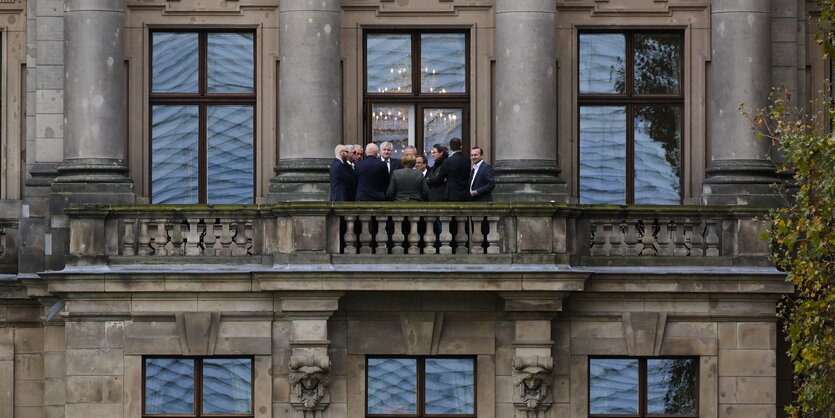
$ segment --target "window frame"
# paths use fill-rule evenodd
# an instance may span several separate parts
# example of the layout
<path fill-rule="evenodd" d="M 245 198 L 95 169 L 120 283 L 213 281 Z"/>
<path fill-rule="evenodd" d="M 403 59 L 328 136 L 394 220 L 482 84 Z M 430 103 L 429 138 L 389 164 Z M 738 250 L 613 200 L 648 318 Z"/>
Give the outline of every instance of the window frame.
<path fill-rule="evenodd" d="M 141 357 L 141 418 L 171 418 L 175 417 L 182 418 L 255 418 L 255 356 L 247 355 L 190 356 L 149 355 Z M 188 359 L 194 360 L 194 412 L 193 414 L 147 414 L 145 409 L 146 395 L 146 359 L 175 359 L 179 360 Z M 251 414 L 206 414 L 202 413 L 203 369 L 203 360 L 207 359 L 211 360 L 218 359 L 248 359 L 251 364 L 250 388 L 251 400 Z"/>
<path fill-rule="evenodd" d="M 700 406 L 700 360 L 698 356 L 604 356 L 588 356 L 586 367 L 587 375 L 586 391 L 587 397 L 587 409 L 589 418 L 698 418 Z M 693 360 L 695 364 L 695 380 L 693 389 L 695 401 L 694 410 L 695 408 L 695 414 L 647 414 L 647 364 L 648 360 L 678 360 L 680 359 Z M 637 360 L 639 364 L 638 371 L 638 414 L 592 414 L 591 383 L 590 371 L 592 360 Z"/>
<path fill-rule="evenodd" d="M 373 141 L 371 113 L 374 105 L 413 105 L 415 110 L 414 146 L 422 153 L 424 146 L 423 110 L 429 108 L 462 109 L 461 131 L 462 149 L 469 149 L 470 125 L 470 109 L 472 97 L 471 78 L 471 32 L 469 28 L 421 28 L 383 27 L 364 29 L 362 35 L 362 97 L 364 146 Z M 464 78 L 465 88 L 463 93 L 444 93 L 432 92 L 424 93 L 420 91 L 421 44 L 420 39 L 422 34 L 461 34 L 465 36 L 464 55 Z M 388 93 L 368 92 L 368 35 L 387 34 L 400 35 L 407 34 L 411 36 L 411 60 L 412 92 Z M 431 165 L 433 161 L 427 161 Z"/>
<path fill-rule="evenodd" d="M 580 162 L 582 153 L 580 139 L 581 107 L 623 106 L 626 110 L 625 115 L 626 123 L 625 130 L 626 134 L 625 143 L 626 152 L 625 183 L 626 188 L 623 205 L 635 205 L 635 106 L 674 106 L 680 108 L 679 122 L 681 127 L 679 148 L 680 152 L 679 195 L 678 205 L 683 205 L 685 197 L 686 151 L 685 115 L 686 97 L 686 32 L 680 28 L 629 28 L 619 29 L 585 28 L 575 32 L 576 52 L 575 72 L 577 76 L 575 89 L 577 106 L 575 114 L 577 142 L 576 167 L 578 199 L 582 199 L 581 192 Z M 680 94 L 638 94 L 634 92 L 635 71 L 634 64 L 634 37 L 641 34 L 678 35 L 681 41 L 681 54 L 679 63 L 680 83 Z M 580 37 L 586 34 L 622 34 L 625 38 L 625 59 L 624 64 L 626 89 L 625 93 L 581 93 L 580 88 Z"/>
<path fill-rule="evenodd" d="M 476 356 L 466 355 L 425 355 L 421 356 L 415 355 L 365 355 L 365 376 L 364 417 L 369 418 L 403 418 L 407 417 L 414 418 L 477 418 L 478 414 L 478 364 Z M 428 359 L 470 359 L 473 363 L 473 395 L 474 405 L 473 414 L 425 414 L 425 361 Z M 415 359 L 417 368 L 416 409 L 417 414 L 369 414 L 368 409 L 369 367 L 369 360 L 374 359 Z"/>
<path fill-rule="evenodd" d="M 257 195 L 257 136 L 258 116 L 257 107 L 258 85 L 258 34 L 254 28 L 193 28 L 179 27 L 173 28 L 160 27 L 149 29 L 148 34 L 148 99 L 147 105 L 148 113 L 148 199 L 153 204 L 160 204 L 153 201 L 153 119 L 153 106 L 161 105 L 198 106 L 198 198 L 196 204 L 214 204 L 208 201 L 208 159 L 207 155 L 208 131 L 208 107 L 212 105 L 251 105 L 253 110 L 252 143 L 252 203 L 254 203 Z M 155 33 L 195 33 L 198 37 L 198 91 L 194 93 L 154 93 L 153 88 L 153 37 Z M 252 68 L 253 88 L 252 93 L 208 93 L 208 33 L 251 34 L 253 38 L 253 64 Z"/>

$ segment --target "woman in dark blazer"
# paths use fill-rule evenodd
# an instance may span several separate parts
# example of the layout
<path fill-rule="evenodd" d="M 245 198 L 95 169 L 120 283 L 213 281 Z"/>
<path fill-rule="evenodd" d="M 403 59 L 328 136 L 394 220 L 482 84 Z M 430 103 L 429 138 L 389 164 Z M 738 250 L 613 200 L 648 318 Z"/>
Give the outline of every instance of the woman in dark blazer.
<path fill-rule="evenodd" d="M 386 195 L 387 199 L 397 201 L 424 201 L 428 192 L 423 174 L 419 171 L 413 169 L 416 160 L 415 156 L 409 154 L 405 154 L 400 161 L 404 168 L 395 170 L 392 174 L 387 189 Z"/>
<path fill-rule="evenodd" d="M 434 165 L 428 173 L 427 176 L 427 180 L 438 174 L 441 166 L 446 160 L 448 156 L 448 152 L 445 146 L 440 144 L 433 145 L 431 153 L 434 160 Z M 441 184 L 433 186 L 428 186 L 428 201 L 446 201 L 445 186 L 442 182 Z"/>

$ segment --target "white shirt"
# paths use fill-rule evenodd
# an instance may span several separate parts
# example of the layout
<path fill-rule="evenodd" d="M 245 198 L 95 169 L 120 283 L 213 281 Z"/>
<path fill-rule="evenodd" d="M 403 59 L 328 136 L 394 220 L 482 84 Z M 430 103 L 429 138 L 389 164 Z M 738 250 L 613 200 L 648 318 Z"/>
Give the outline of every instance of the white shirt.
<path fill-rule="evenodd" d="M 482 164 L 484 160 L 482 160 L 476 164 L 472 166 L 472 178 L 470 184 L 470 191 L 473 191 L 473 186 L 474 180 L 477 174 L 481 164 Z"/>

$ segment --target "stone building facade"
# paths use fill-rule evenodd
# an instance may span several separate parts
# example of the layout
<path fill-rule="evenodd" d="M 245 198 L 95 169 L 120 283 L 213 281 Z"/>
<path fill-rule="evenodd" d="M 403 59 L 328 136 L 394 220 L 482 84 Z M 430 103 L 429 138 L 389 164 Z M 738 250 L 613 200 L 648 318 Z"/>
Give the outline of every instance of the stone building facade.
<path fill-rule="evenodd" d="M 574 418 L 594 416 L 779 417 L 792 384 L 777 329 L 777 303 L 792 288 L 768 261 L 764 215 L 781 202 L 772 149 L 757 137 L 737 108 L 765 106 L 772 86 L 786 87 L 796 104 L 806 103 L 831 74 L 814 42 L 815 3 L 799 0 L 1 0 L 0 9 L 0 417 L 141 418 L 168 416 L 339 418 L 387 417 Z M 494 203 L 329 203 L 327 170 L 334 145 L 395 140 L 396 153 L 409 143 L 424 151 L 454 135 L 481 149 L 498 174 Z"/>

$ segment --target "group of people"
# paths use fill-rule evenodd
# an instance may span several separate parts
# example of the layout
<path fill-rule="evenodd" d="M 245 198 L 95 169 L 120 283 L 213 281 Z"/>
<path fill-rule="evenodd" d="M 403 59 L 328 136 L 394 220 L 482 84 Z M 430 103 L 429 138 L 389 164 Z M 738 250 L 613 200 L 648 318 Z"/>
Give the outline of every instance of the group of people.
<path fill-rule="evenodd" d="M 461 138 L 452 138 L 447 146 L 440 144 L 433 145 L 431 153 L 434 163 L 430 168 L 426 156 L 418 153 L 413 145 L 406 148 L 401 159 L 392 158 L 393 144 L 384 141 L 379 147 L 372 142 L 365 147 L 365 159 L 361 145 L 337 145 L 334 150 L 335 157 L 330 168 L 331 201 L 454 201 L 459 202 L 472 201 L 487 202 L 492 201 L 492 191 L 495 186 L 495 175 L 492 167 L 484 161 L 483 150 L 479 147 L 472 147 L 469 160 L 463 153 Z"/>

